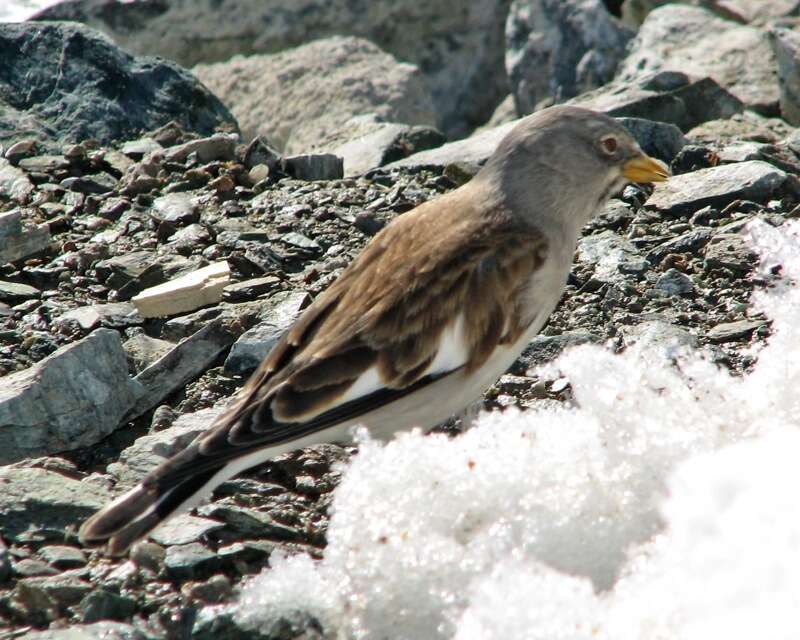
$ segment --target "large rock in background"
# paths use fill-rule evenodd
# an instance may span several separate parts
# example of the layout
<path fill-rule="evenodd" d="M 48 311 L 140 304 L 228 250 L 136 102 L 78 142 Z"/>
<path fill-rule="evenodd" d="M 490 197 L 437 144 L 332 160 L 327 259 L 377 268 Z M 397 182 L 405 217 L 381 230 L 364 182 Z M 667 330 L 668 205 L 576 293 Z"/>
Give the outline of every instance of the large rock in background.
<path fill-rule="evenodd" d="M 773 29 L 769 33 L 771 43 L 777 59 L 780 94 L 780 108 L 782 117 L 789 123 L 795 126 L 800 126 L 800 33 L 786 29 Z"/>
<path fill-rule="evenodd" d="M 486 121 L 495 107 L 509 90 L 504 67 L 504 25 L 510 0 L 454 0 L 448 3 L 411 0 L 273 0 L 267 3 L 257 0 L 153 0 L 128 4 L 114 0 L 73 0 L 42 11 L 35 17 L 45 20 L 78 20 L 108 33 L 125 49 L 138 54 L 160 55 L 190 67 L 198 63 L 224 61 L 237 54 L 272 53 L 336 34 L 362 36 L 401 60 L 416 64 L 424 74 L 432 93 L 440 120 L 438 124 L 449 136 L 459 135 Z"/>
<path fill-rule="evenodd" d="M 626 45 L 634 35 L 632 30 L 624 26 L 608 12 L 602 0 L 516 0 L 512 3 L 506 26 L 507 51 L 506 63 L 518 114 L 530 113 L 544 100 L 562 101 L 604 84 L 613 78 L 618 65 L 625 55 Z"/>
<path fill-rule="evenodd" d="M 742 111 L 744 106 L 738 98 L 727 91 L 710 77 L 691 77 L 684 73 L 672 71 L 663 71 L 631 81 L 617 81 L 572 99 L 567 103 L 592 109 L 617 117 L 645 118 L 676 125 L 683 131 L 687 131 L 707 121 L 730 117 Z"/>
<path fill-rule="evenodd" d="M 798 5 L 797 0 L 677 0 L 683 4 L 699 6 L 714 12 L 721 17 L 741 23 L 764 24 L 775 19 L 797 14 Z M 622 18 L 628 25 L 635 26 L 642 24 L 650 11 L 660 6 L 670 3 L 677 3 L 676 0 L 625 0 L 622 6 Z"/>
<path fill-rule="evenodd" d="M 437 120 L 434 105 L 425 82 L 415 65 L 400 62 L 370 42 L 360 38 L 335 36 L 272 55 L 237 56 L 229 61 L 196 66 L 193 71 L 201 81 L 219 96 L 223 96 L 238 120 L 245 140 L 262 134 L 275 146 L 288 153 L 306 152 L 316 143 L 336 131 L 355 114 L 374 113 L 385 120 L 416 125 L 433 125 Z"/>
<path fill-rule="evenodd" d="M 767 115 L 777 115 L 779 91 L 776 70 L 776 61 L 766 33 L 759 29 L 723 19 L 704 9 L 678 4 L 671 4 L 656 9 L 650 12 L 632 43 L 629 54 L 619 68 L 617 79 L 626 83 L 651 72 L 671 70 L 699 76 L 710 76 L 749 107 Z"/>
<path fill-rule="evenodd" d="M 173 120 L 186 130 L 208 135 L 219 127 L 236 130 L 236 122 L 223 104 L 188 72 L 174 63 L 147 57 L 135 57 L 123 51 L 104 35 L 83 25 L 71 23 L 30 23 L 0 24 L 0 143 L 9 146 L 18 140 L 33 138 L 51 147 L 93 138 L 103 143 L 132 138 L 144 130 L 152 130 Z"/>

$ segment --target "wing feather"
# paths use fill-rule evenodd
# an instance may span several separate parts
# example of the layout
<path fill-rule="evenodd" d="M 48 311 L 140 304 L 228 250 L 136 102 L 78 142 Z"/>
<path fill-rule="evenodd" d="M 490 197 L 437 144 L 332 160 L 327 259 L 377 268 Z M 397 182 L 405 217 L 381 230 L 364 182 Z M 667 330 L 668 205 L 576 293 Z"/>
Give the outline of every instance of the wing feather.
<path fill-rule="evenodd" d="M 392 390 L 402 391 L 430 375 L 438 377 L 464 367 L 471 371 L 483 364 L 497 345 L 513 341 L 531 321 L 518 303 L 520 288 L 542 263 L 548 250 L 542 236 L 534 230 L 520 228 L 499 210 L 483 217 L 464 214 L 457 206 L 443 207 L 440 200 L 436 208 L 423 205 L 394 221 L 375 238 L 339 279 L 311 305 L 275 348 L 240 393 L 236 401 L 198 441 L 199 452 L 208 456 L 225 455 L 224 448 L 268 446 L 311 430 L 321 430 L 334 425 L 356 408 L 364 414 L 395 398 Z M 442 240 L 432 243 L 419 237 L 422 233 Z M 453 348 L 455 339 L 462 341 L 463 348 Z M 375 380 L 388 393 L 379 393 Z M 456 330 L 456 319 L 461 317 L 461 326 Z"/>

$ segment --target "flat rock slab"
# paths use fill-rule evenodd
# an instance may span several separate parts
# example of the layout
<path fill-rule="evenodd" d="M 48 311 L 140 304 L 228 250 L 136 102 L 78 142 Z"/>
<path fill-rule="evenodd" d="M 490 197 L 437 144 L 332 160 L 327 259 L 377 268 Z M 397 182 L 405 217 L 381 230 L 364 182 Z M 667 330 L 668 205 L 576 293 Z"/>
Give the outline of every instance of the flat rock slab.
<path fill-rule="evenodd" d="M 228 501 L 224 500 L 199 507 L 198 511 L 201 515 L 224 521 L 226 525 L 241 535 L 247 537 L 263 537 L 276 540 L 295 540 L 301 536 L 300 532 L 293 528 L 280 523 L 267 513 L 261 512 L 254 509 L 239 506 Z"/>
<path fill-rule="evenodd" d="M 248 373 L 256 368 L 299 315 L 301 310 L 307 305 L 310 300 L 309 296 L 304 292 L 295 292 L 287 293 L 281 292 L 271 297 L 267 303 L 271 306 L 267 317 L 262 322 L 245 332 L 233 345 L 224 366 L 226 371 L 239 374 Z"/>
<path fill-rule="evenodd" d="M 553 360 L 561 354 L 566 348 L 587 343 L 601 343 L 603 339 L 587 331 L 578 330 L 576 331 L 569 331 L 559 335 L 551 336 L 539 335 L 534 338 L 525 349 L 520 357 L 519 362 L 523 364 L 525 369 L 533 369 Z"/>
<path fill-rule="evenodd" d="M 209 265 L 189 274 L 145 290 L 131 299 L 142 317 L 146 318 L 175 315 L 196 309 L 209 304 L 215 304 L 221 300 L 224 288 L 230 283 L 230 272 L 227 262 L 223 261 Z"/>
<path fill-rule="evenodd" d="M 388 164 L 387 168 L 414 166 L 444 166 L 458 162 L 477 163 L 483 163 L 494 151 L 501 140 L 518 124 L 520 120 L 514 120 L 465 139 L 455 141 L 434 149 L 420 152 Z"/>
<path fill-rule="evenodd" d="M 164 566 L 169 576 L 177 580 L 185 580 L 208 574 L 213 571 L 221 564 L 221 560 L 214 551 L 197 542 L 183 545 L 175 545 L 168 547 L 164 562 Z"/>
<path fill-rule="evenodd" d="M 698 339 L 683 328 L 663 320 L 648 320 L 634 325 L 621 327 L 620 336 L 623 344 L 627 347 L 637 344 L 642 348 L 650 352 L 660 352 L 663 358 L 672 359 L 688 350 L 696 349 L 698 345 Z"/>
<path fill-rule="evenodd" d="M 653 193 L 647 201 L 644 207 L 675 215 L 690 212 L 706 206 L 712 206 L 738 199 L 745 199 L 760 202 L 769 198 L 787 181 L 787 173 L 763 161 L 749 161 L 714 167 L 674 176 L 667 181 L 657 185 Z"/>
<path fill-rule="evenodd" d="M 719 233 L 710 240 L 704 251 L 704 268 L 708 270 L 723 269 L 743 273 L 748 271 L 758 260 L 758 256 L 742 235 L 735 233 Z"/>
<path fill-rule="evenodd" d="M 170 148 L 163 153 L 166 160 L 176 162 L 184 162 L 193 153 L 199 162 L 204 163 L 215 161 L 229 161 L 235 159 L 235 147 L 238 142 L 238 136 L 230 134 L 216 134 L 209 137 L 191 141 Z"/>
<path fill-rule="evenodd" d="M 648 252 L 647 257 L 648 261 L 653 264 L 657 264 L 667 256 L 671 254 L 689 253 L 695 255 L 709 242 L 713 235 L 713 231 L 709 229 L 698 228 L 684 233 L 679 236 L 658 245 Z"/>
<path fill-rule="evenodd" d="M 142 332 L 132 336 L 122 345 L 135 370 L 138 372 L 148 367 L 160 359 L 175 347 L 175 344 L 169 341 L 151 337 Z"/>
<path fill-rule="evenodd" d="M 32 286 L 20 283 L 10 282 L 0 280 L 0 301 L 12 304 L 16 304 L 28 299 L 40 297 L 42 291 Z"/>
<path fill-rule="evenodd" d="M 164 546 L 175 545 L 182 545 L 201 541 L 208 533 L 219 530 L 226 526 L 223 522 L 187 514 L 181 514 L 159 525 L 149 536 L 152 540 Z"/>
<path fill-rule="evenodd" d="M 7 466 L 0 468 L 0 532 L 4 538 L 14 540 L 20 535 L 32 529 L 57 530 L 63 538 L 63 531 L 68 527 L 74 527 L 107 503 L 111 496 L 108 491 L 95 483 L 83 482 L 63 475 L 54 471 L 37 468 L 20 468 Z"/>
<path fill-rule="evenodd" d="M 177 192 L 161 196 L 154 200 L 151 215 L 157 222 L 166 222 L 174 224 L 183 224 L 195 222 L 199 219 L 199 215 L 197 207 L 189 193 Z"/>
<path fill-rule="evenodd" d="M 684 296 L 693 293 L 695 287 L 691 278 L 687 275 L 671 267 L 659 277 L 655 284 L 654 288 L 665 293 L 667 296 Z"/>
<path fill-rule="evenodd" d="M 137 279 L 149 267 L 153 264 L 157 257 L 153 251 L 136 251 L 99 261 L 95 266 L 98 276 L 106 279 L 105 284 L 111 288 L 118 289 Z"/>
<path fill-rule="evenodd" d="M 265 276 L 265 277 L 249 279 L 244 281 L 233 283 L 225 287 L 223 294 L 223 300 L 233 302 L 254 299 L 268 292 L 277 287 L 280 283 L 280 279 L 274 276 Z"/>
<path fill-rule="evenodd" d="M 708 331 L 707 336 L 708 340 L 715 343 L 723 343 L 733 341 L 737 341 L 747 337 L 755 330 L 767 324 L 766 320 L 741 320 L 737 321 L 725 323 L 717 325 Z"/>
<path fill-rule="evenodd" d="M 345 176 L 361 175 L 370 170 L 421 151 L 438 147 L 446 142 L 446 138 L 436 128 L 378 121 L 374 116 L 357 116 L 347 122 L 320 145 L 319 150 L 326 151 L 343 159 Z"/>
<path fill-rule="evenodd" d="M 84 331 L 89 331 L 101 325 L 108 328 L 121 329 L 142 324 L 143 319 L 132 304 L 123 302 L 92 305 L 78 308 L 65 312 L 55 321 L 59 324 L 77 323 Z"/>
<path fill-rule="evenodd" d="M 26 640 L 148 640 L 148 636 L 131 625 L 119 622 L 105 621 L 100 621 L 91 624 L 71 625 L 67 628 L 25 632 Z"/>
<path fill-rule="evenodd" d="M 642 118 L 676 125 L 684 132 L 706 121 L 729 118 L 743 110 L 745 104 L 710 77 L 698 77 L 675 71 L 663 71 L 634 81 L 615 81 L 593 91 L 584 94 L 566 103 L 593 109 L 614 117 Z"/>
<path fill-rule="evenodd" d="M 642 260 L 642 256 L 628 239 L 612 231 L 608 230 L 581 239 L 578 246 L 578 253 L 580 262 L 596 265 L 588 286 L 593 291 L 604 284 L 613 284 L 626 279 L 623 271 L 625 264 Z"/>
<path fill-rule="evenodd" d="M 203 372 L 215 361 L 218 356 L 234 342 L 235 335 L 223 319 L 217 319 L 206 325 L 171 349 L 136 376 L 135 380 L 142 390 L 140 397 L 128 415 L 130 419 L 138 416 L 162 402 L 170 393 L 184 386 Z"/>
<path fill-rule="evenodd" d="M 517 119 L 486 130 L 467 138 L 448 143 L 436 148 L 415 153 L 407 157 L 387 164 L 385 168 L 434 166 L 441 167 L 458 163 L 481 164 L 494 152 L 500 142 L 522 119 Z M 634 137 L 642 148 L 665 161 L 669 161 L 684 146 L 685 142 L 680 130 L 668 122 L 658 122 L 648 119 L 643 112 L 621 109 L 619 113 L 613 113 Z M 609 104 L 610 111 L 619 108 L 615 101 Z"/>
<path fill-rule="evenodd" d="M 0 247 L 4 246 L 8 241 L 9 238 L 17 236 L 22 232 L 21 217 L 21 212 L 17 209 L 11 211 L 0 213 Z"/>
<path fill-rule="evenodd" d="M 99 441 L 114 430 L 142 393 L 141 386 L 129 378 L 126 358 L 118 332 L 108 329 L 98 329 L 84 339 L 61 348 L 29 369 L 4 377 L 0 391 L 0 463 L 7 464 L 28 457 L 40 456 L 91 445 Z"/>
<path fill-rule="evenodd" d="M 18 208 L 4 213 L 0 213 L 0 265 L 18 260 L 47 249 L 51 239 L 48 225 L 35 226 L 25 229 L 21 223 L 22 213 Z"/>

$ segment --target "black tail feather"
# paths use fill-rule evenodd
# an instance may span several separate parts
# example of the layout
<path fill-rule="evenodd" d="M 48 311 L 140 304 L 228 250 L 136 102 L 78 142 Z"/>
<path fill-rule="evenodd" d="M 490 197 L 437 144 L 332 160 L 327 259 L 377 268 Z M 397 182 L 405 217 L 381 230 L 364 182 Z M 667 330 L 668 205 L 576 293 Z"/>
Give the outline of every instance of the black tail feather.
<path fill-rule="evenodd" d="M 156 526 L 179 510 L 184 503 L 195 495 L 219 470 L 220 466 L 183 478 L 179 483 L 167 487 L 162 483 L 150 483 L 146 480 L 130 492 L 124 495 L 93 516 L 82 525 L 79 534 L 80 539 L 86 543 L 107 543 L 109 554 L 115 556 L 124 554 L 132 544 L 152 531 Z"/>

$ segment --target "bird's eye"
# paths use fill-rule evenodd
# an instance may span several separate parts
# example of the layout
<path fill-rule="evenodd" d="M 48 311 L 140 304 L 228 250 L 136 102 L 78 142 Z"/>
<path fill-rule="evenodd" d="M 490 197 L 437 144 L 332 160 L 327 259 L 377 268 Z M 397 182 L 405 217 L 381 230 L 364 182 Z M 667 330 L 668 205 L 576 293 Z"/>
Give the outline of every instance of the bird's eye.
<path fill-rule="evenodd" d="M 604 151 L 610 155 L 614 154 L 617 150 L 619 145 L 616 137 L 610 135 L 601 139 L 601 145 Z"/>
<path fill-rule="evenodd" d="M 619 145 L 617 139 L 613 136 L 605 136 L 601 141 L 601 145 L 604 151 L 610 155 L 613 155 L 617 150 Z"/>

